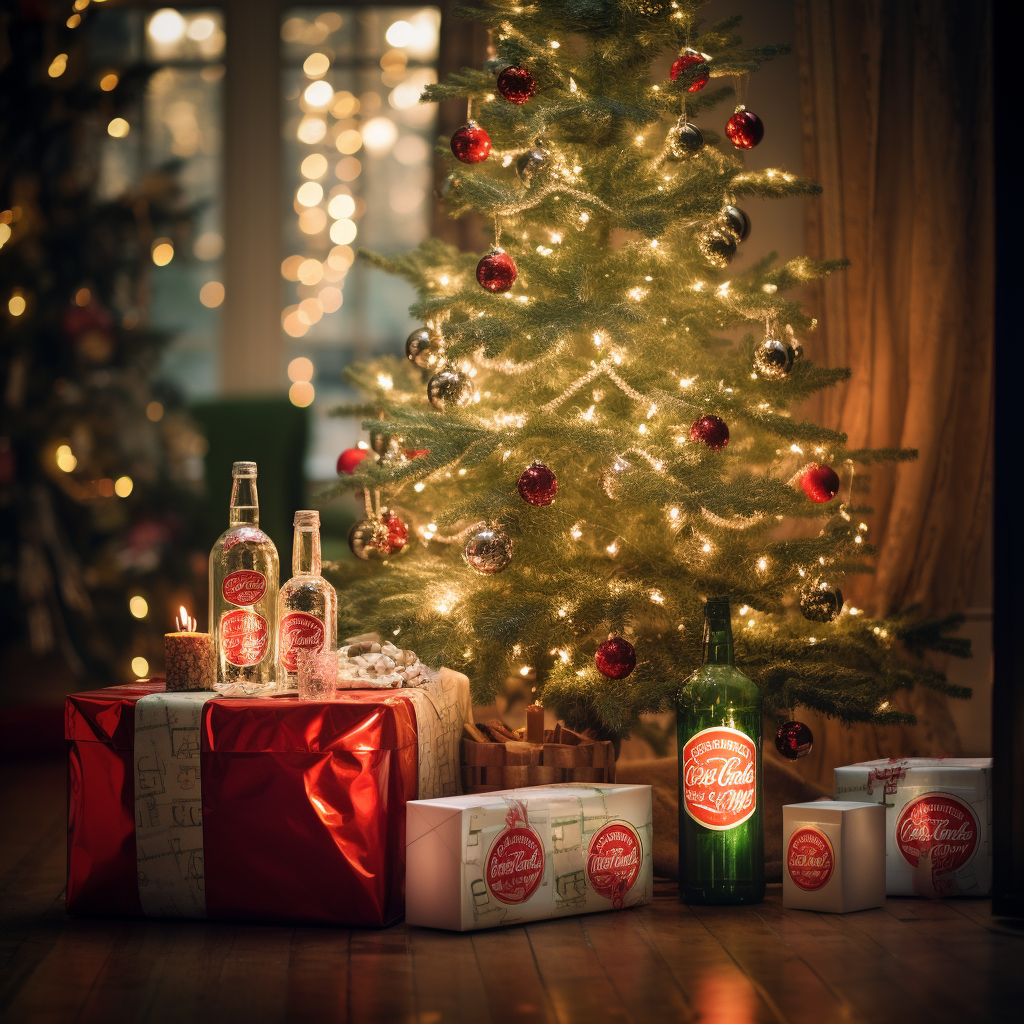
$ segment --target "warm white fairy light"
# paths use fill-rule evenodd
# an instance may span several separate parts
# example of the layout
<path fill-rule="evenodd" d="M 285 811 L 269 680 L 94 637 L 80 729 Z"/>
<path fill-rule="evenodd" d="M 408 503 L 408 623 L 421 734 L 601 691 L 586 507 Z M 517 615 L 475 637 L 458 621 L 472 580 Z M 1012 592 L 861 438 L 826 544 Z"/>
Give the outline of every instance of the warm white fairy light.
<path fill-rule="evenodd" d="M 658 409 L 657 404 L 652 404 L 649 408 L 647 412 L 647 419 L 651 419 L 657 413 Z"/>
<path fill-rule="evenodd" d="M 532 667 L 527 665 L 522 665 L 519 671 L 521 676 L 528 676 L 532 669 Z"/>
<path fill-rule="evenodd" d="M 618 544 L 614 540 L 611 544 L 607 545 L 605 549 L 608 554 L 613 557 L 618 553 Z"/>
<path fill-rule="evenodd" d="M 580 213 L 579 218 L 580 221 L 585 224 L 585 223 L 589 222 L 590 216 L 588 212 L 584 211 Z"/>
<path fill-rule="evenodd" d="M 878 706 L 878 711 L 881 712 L 887 710 L 890 706 L 890 701 L 882 701 Z"/>
<path fill-rule="evenodd" d="M 600 348 L 609 340 L 608 335 L 602 330 L 596 330 L 593 335 L 593 342 L 596 348 Z"/>
<path fill-rule="evenodd" d="M 563 607 L 563 608 L 559 609 L 558 614 L 559 617 L 562 618 L 566 617 L 568 609 Z"/>
<path fill-rule="evenodd" d="M 556 244 L 560 244 L 562 242 L 563 238 L 562 234 L 558 232 L 551 232 L 549 237 L 552 243 Z"/>
<path fill-rule="evenodd" d="M 652 239 L 649 244 L 651 248 L 657 248 L 660 242 L 656 239 Z"/>
<path fill-rule="evenodd" d="M 777 285 L 773 283 L 767 283 L 762 286 L 763 293 L 764 292 L 767 294 L 773 294 L 777 292 Z"/>
<path fill-rule="evenodd" d="M 414 485 L 414 490 L 419 493 L 425 489 L 425 485 L 421 480 Z"/>
<path fill-rule="evenodd" d="M 642 423 L 638 426 L 638 432 L 642 435 L 647 433 L 647 429 L 646 424 Z"/>
<path fill-rule="evenodd" d="M 577 540 L 581 538 L 583 534 L 579 524 L 577 523 L 571 528 L 570 534 L 573 538 Z"/>
<path fill-rule="evenodd" d="M 663 605 L 665 600 L 663 596 L 657 589 L 650 591 L 649 595 L 651 602 L 659 605 Z"/>
<path fill-rule="evenodd" d="M 589 422 L 593 422 L 596 420 L 595 405 L 591 404 L 586 411 L 580 414 L 582 420 Z"/>
<path fill-rule="evenodd" d="M 637 135 L 634 140 L 635 144 L 638 146 L 642 146 L 644 142 L 644 135 Z"/>
<path fill-rule="evenodd" d="M 465 468 L 460 468 L 457 474 L 461 477 L 466 475 L 467 471 Z"/>
<path fill-rule="evenodd" d="M 818 642 L 817 638 L 812 636 L 808 638 L 808 643 L 812 645 L 816 644 Z"/>
<path fill-rule="evenodd" d="M 765 572 L 768 567 L 768 562 L 766 558 L 762 556 L 757 562 L 757 567 L 760 572 Z"/>
<path fill-rule="evenodd" d="M 863 542 L 863 538 L 861 535 L 857 535 L 854 539 L 854 543 L 857 544 L 862 544 Z"/>
<path fill-rule="evenodd" d="M 694 282 L 691 287 L 694 292 L 701 292 L 705 286 L 705 282 L 699 280 Z"/>
<path fill-rule="evenodd" d="M 671 521 L 676 521 L 679 516 L 679 508 L 673 507 L 668 510 L 668 516 Z"/>
<path fill-rule="evenodd" d="M 685 389 L 692 387 L 696 380 L 696 377 L 685 377 L 680 379 L 679 384 L 680 388 Z"/>
<path fill-rule="evenodd" d="M 628 293 L 629 297 L 636 301 L 641 301 L 646 298 L 648 294 L 648 290 L 636 285 L 636 287 L 630 289 Z"/>
<path fill-rule="evenodd" d="M 722 298 L 728 297 L 731 282 L 727 281 L 719 285 L 716 291 L 717 295 Z"/>
<path fill-rule="evenodd" d="M 578 89 L 577 85 L 572 77 L 570 77 L 569 82 L 569 88 L 571 93 L 577 93 Z"/>
<path fill-rule="evenodd" d="M 377 376 L 377 382 L 380 387 L 386 390 L 389 390 L 393 388 L 393 380 L 390 374 L 384 373 L 379 373 Z"/>
<path fill-rule="evenodd" d="M 794 443 L 790 447 L 790 451 L 794 453 L 799 455 L 803 455 L 803 449 L 798 446 L 798 445 Z"/>
<path fill-rule="evenodd" d="M 848 614 L 855 617 L 863 614 L 863 610 L 859 608 L 852 606 L 848 606 L 847 611 Z"/>
<path fill-rule="evenodd" d="M 739 615 L 742 617 L 747 615 L 750 611 L 749 605 L 744 604 L 739 607 Z"/>
<path fill-rule="evenodd" d="M 710 542 L 705 541 L 701 549 L 705 553 L 710 553 L 712 549 Z"/>

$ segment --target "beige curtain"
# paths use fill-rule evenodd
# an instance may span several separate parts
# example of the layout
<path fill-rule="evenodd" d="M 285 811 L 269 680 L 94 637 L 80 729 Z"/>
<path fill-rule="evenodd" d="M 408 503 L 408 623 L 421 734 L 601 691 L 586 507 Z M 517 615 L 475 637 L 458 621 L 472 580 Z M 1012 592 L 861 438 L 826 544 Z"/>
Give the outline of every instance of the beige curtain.
<path fill-rule="evenodd" d="M 986 1 L 796 0 L 806 172 L 822 184 L 825 195 L 811 204 L 806 236 L 810 255 L 850 258 L 851 269 L 824 282 L 810 298 L 822 325 L 807 343 L 812 356 L 825 364 L 851 366 L 852 381 L 818 398 L 807 415 L 849 433 L 851 446 L 908 446 L 920 450 L 916 463 L 871 468 L 871 541 L 879 547 L 876 576 L 850 581 L 849 599 L 875 614 L 919 603 L 925 613 L 945 614 L 965 609 L 990 513 L 992 450 L 993 286 L 994 282 L 992 134 L 991 7 Z M 957 753 L 957 738 L 944 698 L 924 691 L 901 695 L 901 705 L 919 715 L 914 729 L 845 729 L 820 719 L 811 723 L 819 740 L 806 774 L 828 784 L 832 766 L 869 757 L 916 753 Z"/>

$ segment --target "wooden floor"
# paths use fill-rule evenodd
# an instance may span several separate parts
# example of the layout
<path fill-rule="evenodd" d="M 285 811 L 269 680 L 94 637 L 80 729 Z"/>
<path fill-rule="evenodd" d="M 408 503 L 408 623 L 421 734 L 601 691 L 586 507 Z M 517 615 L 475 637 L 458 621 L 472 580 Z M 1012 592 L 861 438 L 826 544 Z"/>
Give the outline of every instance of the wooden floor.
<path fill-rule="evenodd" d="M 779 887 L 771 887 L 765 904 L 752 908 L 689 908 L 678 904 L 674 885 L 659 882 L 653 906 L 617 914 L 602 914 L 470 935 L 453 935 L 397 926 L 381 931 L 68 918 L 63 908 L 65 803 L 63 766 L 56 762 L 5 764 L 0 802 L 0 1022 L 192 1022 L 332 1021 L 467 1022 L 699 1021 L 709 1024 L 862 1022 L 866 1024 L 1021 1020 L 1024 985 L 1024 934 L 991 918 L 988 901 L 931 902 L 890 898 L 886 908 L 842 917 L 782 910 Z"/>

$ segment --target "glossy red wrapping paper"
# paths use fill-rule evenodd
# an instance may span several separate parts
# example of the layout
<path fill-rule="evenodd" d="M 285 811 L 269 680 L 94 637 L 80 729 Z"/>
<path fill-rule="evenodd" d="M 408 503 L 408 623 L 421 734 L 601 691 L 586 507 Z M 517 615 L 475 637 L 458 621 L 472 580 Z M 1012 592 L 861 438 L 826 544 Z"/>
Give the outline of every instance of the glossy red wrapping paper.
<path fill-rule="evenodd" d="M 209 918 L 294 921 L 381 926 L 398 919 L 404 910 L 405 803 L 417 797 L 418 756 L 416 721 L 412 703 L 392 691 L 354 691 L 333 702 L 301 702 L 294 698 L 210 700 L 203 707 L 200 765 L 203 801 L 203 834 L 206 910 Z M 135 844 L 134 751 L 135 700 L 163 688 L 161 682 L 73 694 L 66 701 L 69 796 L 67 908 L 77 914 L 140 915 Z"/>

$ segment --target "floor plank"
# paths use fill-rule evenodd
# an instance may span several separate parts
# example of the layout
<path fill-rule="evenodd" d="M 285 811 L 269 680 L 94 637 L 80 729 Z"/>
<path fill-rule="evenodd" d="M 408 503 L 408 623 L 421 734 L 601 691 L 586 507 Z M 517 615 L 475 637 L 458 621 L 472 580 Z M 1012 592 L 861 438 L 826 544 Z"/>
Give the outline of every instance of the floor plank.
<path fill-rule="evenodd" d="M 920 1016 L 932 1023 L 1017 1019 L 1024 992 L 1024 930 L 992 916 L 990 902 L 890 899 L 884 908 L 845 916 L 784 910 L 777 886 L 755 907 L 689 907 L 679 904 L 675 885 L 658 881 L 653 902 L 644 908 L 468 934 L 451 934 L 397 925 L 381 930 L 268 926 L 211 922 L 78 919 L 64 914 L 64 780 L 62 766 L 11 765 L 0 809 L 15 826 L 0 836 L 0 1022 L 13 1024 L 221 1024 L 235 1020 L 305 1024 L 557 1024 L 668 1021 L 690 1024 L 899 1024 Z"/>

